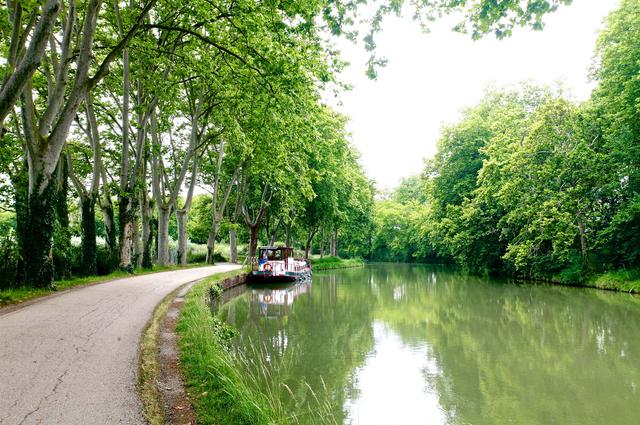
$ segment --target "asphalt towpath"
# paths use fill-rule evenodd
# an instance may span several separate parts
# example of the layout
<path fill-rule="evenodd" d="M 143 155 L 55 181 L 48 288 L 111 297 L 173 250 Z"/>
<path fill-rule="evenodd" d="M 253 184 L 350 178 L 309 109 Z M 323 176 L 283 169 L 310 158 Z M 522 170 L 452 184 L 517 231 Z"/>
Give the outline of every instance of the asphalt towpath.
<path fill-rule="evenodd" d="M 213 274 L 238 269 L 238 265 L 219 265 L 129 277 L 61 293 L 4 314 L 0 310 L 0 424 L 144 424 L 142 405 L 137 392 L 138 351 L 141 334 L 153 311 L 163 298 L 182 285 Z"/>

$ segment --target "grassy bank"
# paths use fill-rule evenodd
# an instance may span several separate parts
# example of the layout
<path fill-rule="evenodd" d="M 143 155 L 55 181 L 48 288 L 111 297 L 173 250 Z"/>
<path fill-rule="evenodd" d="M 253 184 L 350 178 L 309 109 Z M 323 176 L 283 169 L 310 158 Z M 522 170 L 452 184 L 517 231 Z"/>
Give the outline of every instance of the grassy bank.
<path fill-rule="evenodd" d="M 619 270 L 600 273 L 592 273 L 581 277 L 575 278 L 558 275 L 546 276 L 531 278 L 515 278 L 523 282 L 544 283 L 549 283 L 557 285 L 580 287 L 584 287 L 607 290 L 624 292 L 640 294 L 640 267 L 635 269 Z M 510 278 L 507 274 L 505 277 Z"/>
<path fill-rule="evenodd" d="M 621 270 L 595 275 L 585 281 L 584 285 L 601 289 L 615 290 L 634 293 L 640 293 L 640 268 L 628 270 Z"/>
<path fill-rule="evenodd" d="M 180 363 L 185 379 L 185 385 L 189 394 L 199 424 L 235 425 L 240 424 L 270 425 L 279 424 L 314 424 L 321 425 L 334 423 L 327 406 L 316 406 L 302 415 L 292 416 L 279 396 L 282 384 L 276 380 L 268 378 L 270 374 L 269 368 L 274 365 L 265 364 L 263 368 L 252 368 L 243 354 L 235 351 L 231 343 L 237 332 L 212 314 L 207 300 L 212 296 L 221 296 L 221 291 L 216 283 L 225 278 L 241 272 L 237 271 L 215 276 L 194 285 L 185 298 L 176 329 L 179 337 Z M 266 378 L 271 388 L 265 389 L 261 384 Z M 286 393 L 292 398 L 294 394 Z"/>
<path fill-rule="evenodd" d="M 107 275 L 97 276 L 89 276 L 54 282 L 55 289 L 43 288 L 20 287 L 0 290 L 0 306 L 15 304 L 79 286 L 89 285 L 113 280 L 121 278 L 180 269 L 187 267 L 200 267 L 206 265 L 201 263 L 197 263 L 186 266 L 180 266 L 174 265 L 161 267 L 157 266 L 149 270 L 137 270 L 132 274 L 125 271 L 115 271 Z"/>
<path fill-rule="evenodd" d="M 275 418 L 267 407 L 269 403 L 262 394 L 254 392 L 246 384 L 235 366 L 227 344 L 228 340 L 222 335 L 229 333 L 228 329 L 216 318 L 211 313 L 207 300 L 211 292 L 215 293 L 216 282 L 240 272 L 234 272 L 221 275 L 216 275 L 194 285 L 186 296 L 176 329 L 179 336 L 180 356 L 180 363 L 185 376 L 185 384 L 195 410 L 198 423 L 205 424 L 266 424 L 273 423 Z"/>
<path fill-rule="evenodd" d="M 316 271 L 346 268 L 356 267 L 360 267 L 364 265 L 364 261 L 358 258 L 350 259 L 344 259 L 337 257 L 326 257 L 322 258 L 313 258 L 311 261 L 313 270 Z"/>

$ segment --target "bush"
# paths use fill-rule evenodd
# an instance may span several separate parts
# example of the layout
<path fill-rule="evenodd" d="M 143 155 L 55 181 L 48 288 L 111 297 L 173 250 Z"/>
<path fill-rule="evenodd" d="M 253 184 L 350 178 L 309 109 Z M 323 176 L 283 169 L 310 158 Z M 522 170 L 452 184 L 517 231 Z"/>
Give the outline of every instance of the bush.
<path fill-rule="evenodd" d="M 19 257 L 19 252 L 15 232 L 14 230 L 10 228 L 0 237 L 0 289 L 6 289 L 15 287 L 18 269 Z"/>
<path fill-rule="evenodd" d="M 202 263 L 206 262 L 207 252 L 207 246 L 203 244 L 189 244 L 187 255 L 187 263 Z M 217 248 L 214 254 L 214 262 L 227 262 L 228 260 L 222 253 L 220 248 L 217 244 Z"/>
<path fill-rule="evenodd" d="M 195 251 L 190 249 L 187 254 L 187 262 L 190 263 L 202 263 L 206 262 L 206 257 L 207 255 L 206 250 L 204 253 L 199 251 Z"/>

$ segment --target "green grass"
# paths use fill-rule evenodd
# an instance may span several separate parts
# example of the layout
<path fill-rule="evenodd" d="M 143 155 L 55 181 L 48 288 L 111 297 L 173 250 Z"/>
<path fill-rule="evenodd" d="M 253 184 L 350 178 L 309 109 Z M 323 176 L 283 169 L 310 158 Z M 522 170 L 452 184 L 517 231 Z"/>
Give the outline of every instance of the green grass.
<path fill-rule="evenodd" d="M 117 279 L 146 274 L 180 269 L 185 268 L 205 266 L 205 264 L 198 263 L 185 266 L 169 265 L 171 266 L 155 266 L 150 270 L 137 270 L 132 274 L 125 271 L 115 271 L 107 275 L 82 277 L 59 281 L 54 282 L 55 289 L 42 288 L 20 287 L 0 290 L 0 306 L 19 303 L 32 299 L 44 296 L 74 287 L 93 284 Z"/>
<path fill-rule="evenodd" d="M 597 275 L 587 280 L 587 285 L 602 289 L 616 290 L 635 293 L 640 293 L 640 268 L 636 268 L 634 269 L 613 271 Z"/>
<path fill-rule="evenodd" d="M 272 422 L 270 412 L 264 406 L 268 404 L 261 394 L 254 394 L 248 386 L 244 384 L 242 378 L 234 364 L 230 355 L 220 340 L 217 330 L 219 326 L 211 312 L 207 303 L 207 298 L 211 285 L 225 277 L 239 273 L 234 272 L 221 275 L 216 275 L 194 285 L 187 294 L 176 329 L 179 336 L 180 356 L 180 363 L 185 376 L 185 383 L 194 407 L 198 423 L 205 424 L 268 424 Z"/>
<path fill-rule="evenodd" d="M 333 269 L 349 268 L 354 267 L 359 267 L 364 265 L 364 261 L 358 258 L 350 259 L 342 259 L 338 257 L 325 257 L 323 258 L 315 258 L 311 260 L 313 270 L 317 271 Z"/>
<path fill-rule="evenodd" d="M 186 296 L 177 325 L 180 350 L 180 364 L 185 377 L 185 383 L 199 424 L 236 425 L 298 424 L 307 423 L 322 425 L 335 423 L 330 413 L 330 406 L 319 404 L 303 416 L 294 416 L 286 409 L 279 390 L 284 385 L 276 380 L 267 378 L 271 386 L 265 389 L 261 384 L 268 375 L 271 364 L 257 369 L 250 366 L 244 355 L 231 347 L 228 337 L 236 332 L 212 314 L 207 299 L 211 286 L 226 277 L 239 273 L 238 271 L 216 276 L 195 284 Z"/>

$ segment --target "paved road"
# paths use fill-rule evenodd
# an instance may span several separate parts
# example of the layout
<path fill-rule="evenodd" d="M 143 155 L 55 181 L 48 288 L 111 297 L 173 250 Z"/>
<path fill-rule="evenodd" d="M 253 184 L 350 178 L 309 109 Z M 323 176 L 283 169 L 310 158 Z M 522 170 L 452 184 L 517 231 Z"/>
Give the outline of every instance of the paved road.
<path fill-rule="evenodd" d="M 70 291 L 0 316 L 0 424 L 144 424 L 141 403 L 137 394 L 137 377 L 138 347 L 141 333 L 157 304 L 168 294 L 181 285 L 215 273 L 231 270 L 239 266 L 221 265 L 209 267 L 181 270 L 127 278 Z"/>

